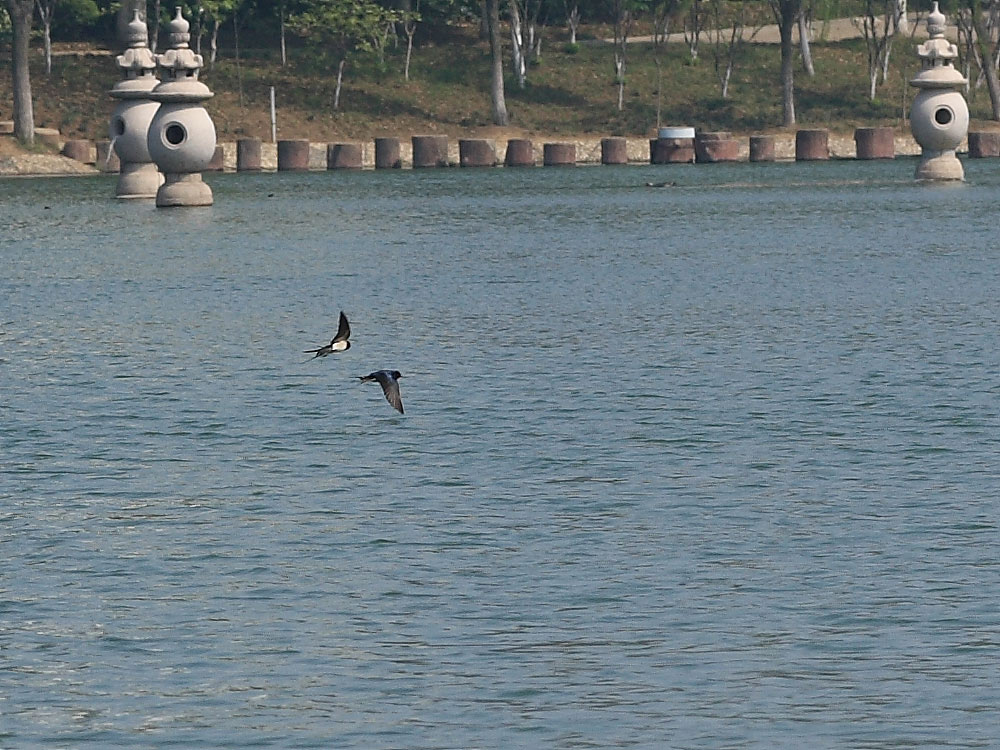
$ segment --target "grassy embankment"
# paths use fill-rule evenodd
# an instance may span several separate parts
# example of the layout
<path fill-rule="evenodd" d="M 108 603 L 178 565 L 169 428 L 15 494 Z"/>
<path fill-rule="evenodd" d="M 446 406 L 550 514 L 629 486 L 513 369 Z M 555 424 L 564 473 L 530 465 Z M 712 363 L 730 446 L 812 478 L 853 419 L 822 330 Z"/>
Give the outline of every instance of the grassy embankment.
<path fill-rule="evenodd" d="M 230 49 L 223 47 L 218 63 L 202 75 L 216 96 L 207 104 L 222 141 L 249 135 L 269 139 L 269 86 L 276 86 L 279 137 L 327 141 L 438 132 L 456 136 L 501 136 L 516 133 L 547 135 L 650 135 L 657 124 L 658 88 L 662 123 L 744 133 L 778 131 L 782 112 L 778 82 L 779 51 L 775 45 L 749 44 L 733 75 L 729 98 L 723 101 L 713 65 L 711 44 L 703 43 L 698 61 L 692 61 L 685 44 L 670 44 L 660 53 L 660 76 L 652 44 L 629 45 L 625 112 L 617 112 L 611 45 L 585 40 L 574 54 L 566 50 L 564 30 L 547 28 L 541 63 L 531 68 L 524 91 L 508 79 L 506 90 L 512 128 L 502 132 L 491 127 L 488 91 L 488 49 L 471 26 L 438 30 L 432 42 L 426 29 L 416 37 L 424 43 L 414 51 L 410 82 L 402 79 L 403 46 L 388 51 L 384 66 L 362 61 L 348 66 L 338 114 L 331 109 L 335 81 L 332 68 L 319 65 L 299 50 L 292 50 L 288 66 L 280 67 L 276 49 L 244 49 L 238 66 Z M 798 126 L 823 127 L 848 134 L 857 126 L 890 125 L 905 128 L 904 114 L 915 91 L 905 83 L 920 68 L 913 39 L 899 39 L 894 46 L 888 83 L 880 88 L 876 102 L 868 101 L 865 48 L 862 39 L 828 43 L 818 39 L 812 46 L 817 74 L 813 79 L 796 70 Z M 36 126 L 58 128 L 65 138 L 106 138 L 107 119 L 114 102 L 106 94 L 119 77 L 111 55 L 61 54 L 55 58 L 51 77 L 45 76 L 40 52 L 36 52 L 32 77 Z M 970 104 L 974 121 L 989 117 L 989 101 L 985 89 L 972 92 Z M 9 118 L 10 78 L 0 77 L 0 119 Z M 607 36 L 607 29 L 586 29 L 591 39 Z M 0 51 L 9 60 L 9 49 Z"/>

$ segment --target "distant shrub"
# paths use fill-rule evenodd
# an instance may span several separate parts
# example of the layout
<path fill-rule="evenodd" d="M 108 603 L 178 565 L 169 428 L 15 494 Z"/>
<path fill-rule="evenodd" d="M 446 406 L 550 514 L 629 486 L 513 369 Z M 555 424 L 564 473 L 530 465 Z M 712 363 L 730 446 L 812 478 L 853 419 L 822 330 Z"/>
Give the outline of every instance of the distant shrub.
<path fill-rule="evenodd" d="M 573 42 L 575 43 L 566 43 L 563 48 L 563 51 L 567 54 L 573 55 L 578 53 L 580 49 L 580 44 Z"/>

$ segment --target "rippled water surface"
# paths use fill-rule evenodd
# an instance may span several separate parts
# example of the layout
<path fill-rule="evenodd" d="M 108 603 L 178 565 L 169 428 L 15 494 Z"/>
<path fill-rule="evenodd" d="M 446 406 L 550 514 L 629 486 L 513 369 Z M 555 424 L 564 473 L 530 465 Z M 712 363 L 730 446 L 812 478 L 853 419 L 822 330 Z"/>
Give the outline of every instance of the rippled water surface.
<path fill-rule="evenodd" d="M 906 162 L 214 176 L 214 208 L 165 210 L 113 200 L 111 179 L 0 180 L 0 747 L 615 748 L 1000 747 L 1000 470 L 998 464 L 1000 377 L 1000 170 L 991 161 L 968 162 L 965 186 L 918 186 Z M 355 377 L 380 368 L 400 369 L 405 416 Z M 329 341 L 342 308 L 353 322 L 351 350 L 311 362 L 302 351 Z M 676 188 L 644 187 L 669 178 Z"/>

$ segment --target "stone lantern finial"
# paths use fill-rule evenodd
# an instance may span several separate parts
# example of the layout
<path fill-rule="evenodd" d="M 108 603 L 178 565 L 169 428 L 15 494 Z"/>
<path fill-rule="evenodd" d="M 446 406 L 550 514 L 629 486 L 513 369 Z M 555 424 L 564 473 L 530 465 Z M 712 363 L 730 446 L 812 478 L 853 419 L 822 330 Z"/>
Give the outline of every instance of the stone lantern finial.
<path fill-rule="evenodd" d="M 927 21 L 928 34 L 930 38 L 943 38 L 946 30 L 946 18 L 939 8 L 939 3 L 935 0 L 931 11 L 928 16 Z"/>
<path fill-rule="evenodd" d="M 921 70 L 909 83 L 919 89 L 911 108 L 910 120 L 913 136 L 922 149 L 922 157 L 916 171 L 916 178 L 923 180 L 964 180 L 964 172 L 955 152 L 967 134 L 969 122 L 968 106 L 959 89 L 967 84 L 967 80 L 954 67 L 953 61 L 958 57 L 958 48 L 945 38 L 946 20 L 935 1 L 927 20 L 929 39 L 918 47 L 917 53 L 921 60 Z"/>
<path fill-rule="evenodd" d="M 148 31 L 145 23 L 141 17 L 140 11 L 137 8 L 133 13 L 133 17 L 126 27 L 125 40 L 130 47 L 146 47 L 148 42 Z"/>
<path fill-rule="evenodd" d="M 183 16 L 181 7 L 177 5 L 175 16 L 168 25 L 168 44 L 174 49 L 188 48 L 190 39 L 190 24 Z"/>

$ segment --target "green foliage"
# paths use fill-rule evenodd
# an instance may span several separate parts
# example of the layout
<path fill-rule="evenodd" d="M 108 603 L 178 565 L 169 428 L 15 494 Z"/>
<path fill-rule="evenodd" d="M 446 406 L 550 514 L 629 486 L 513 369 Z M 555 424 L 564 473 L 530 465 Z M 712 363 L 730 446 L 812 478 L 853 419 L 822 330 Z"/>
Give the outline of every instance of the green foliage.
<path fill-rule="evenodd" d="M 579 43 L 566 43 L 563 48 L 563 50 L 566 54 L 573 55 L 579 53 L 580 49 Z"/>
<path fill-rule="evenodd" d="M 59 0 L 52 22 L 52 31 L 53 37 L 63 39 L 73 39 L 86 38 L 101 18 L 102 12 L 94 0 Z"/>
<path fill-rule="evenodd" d="M 400 11 L 386 9 L 371 0 L 316 0 L 299 12 L 288 17 L 288 28 L 306 40 L 315 50 L 317 46 L 327 48 L 336 57 L 343 59 L 355 52 L 381 52 L 384 47 L 388 25 L 400 20 Z"/>

